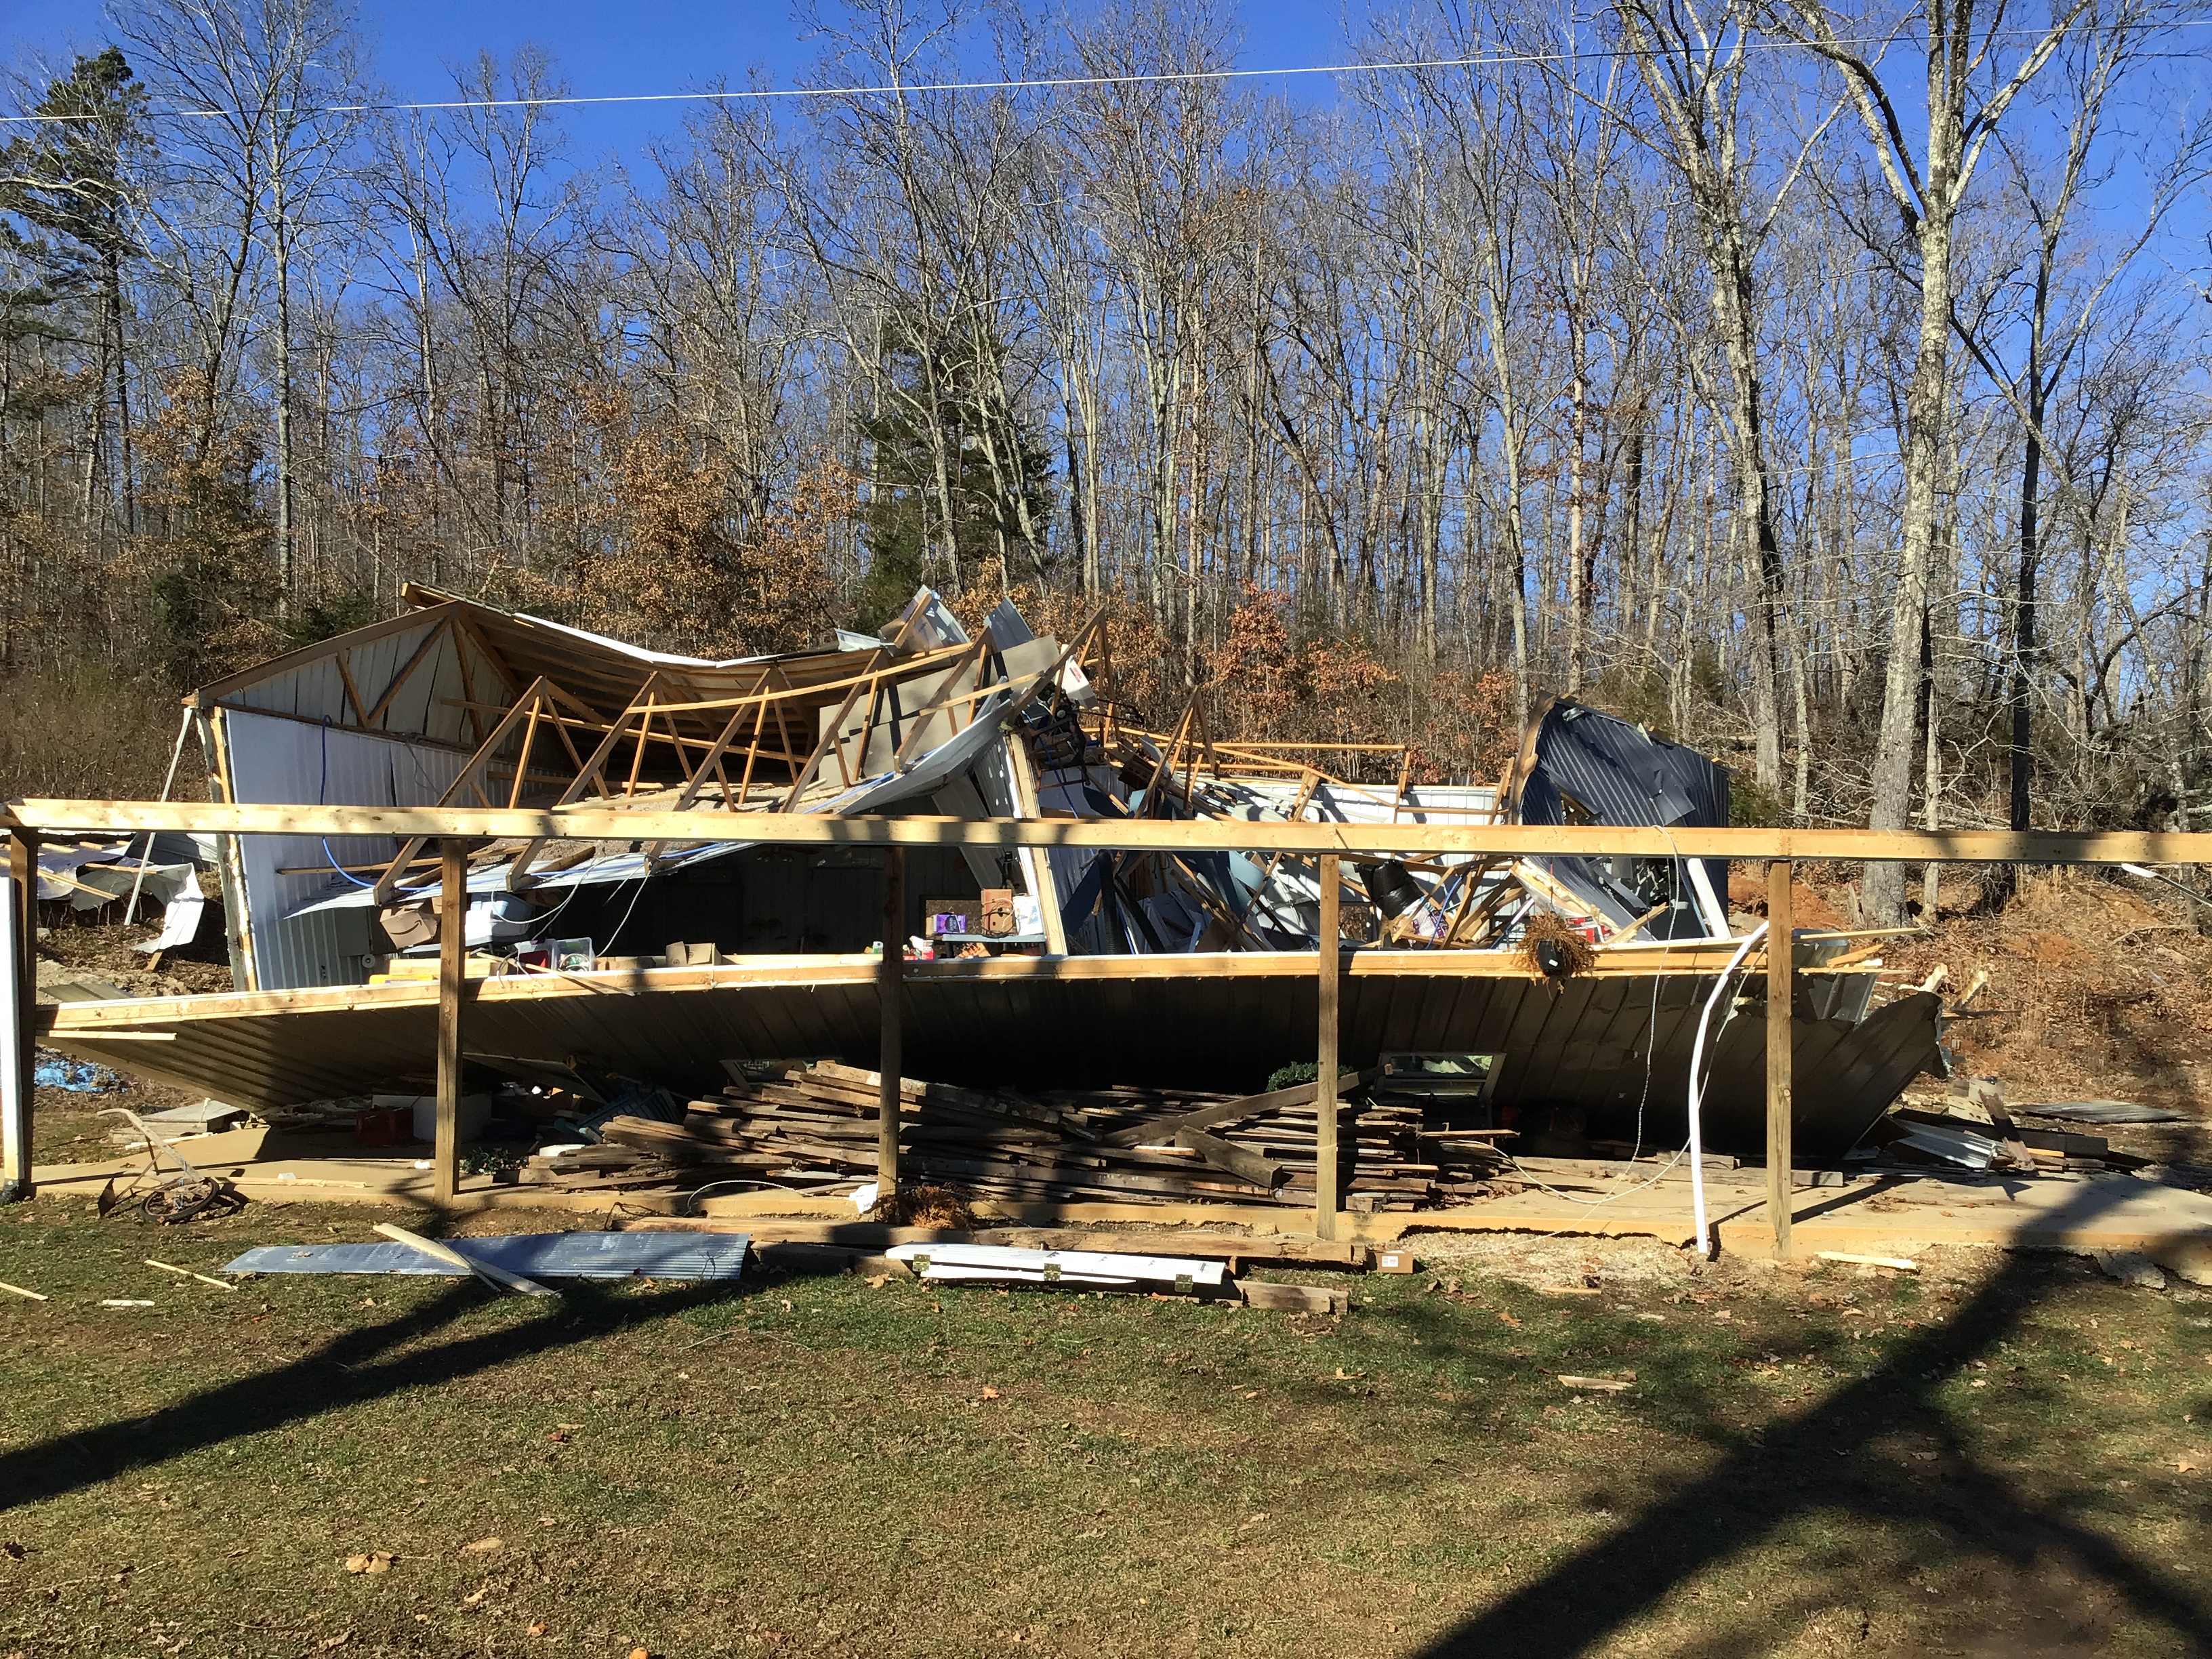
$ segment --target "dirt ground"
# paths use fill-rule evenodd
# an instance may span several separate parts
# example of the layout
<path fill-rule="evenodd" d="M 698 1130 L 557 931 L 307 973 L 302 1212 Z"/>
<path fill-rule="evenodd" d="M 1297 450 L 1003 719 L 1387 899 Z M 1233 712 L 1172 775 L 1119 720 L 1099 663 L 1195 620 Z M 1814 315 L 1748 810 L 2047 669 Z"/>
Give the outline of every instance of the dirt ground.
<path fill-rule="evenodd" d="M 2025 870 L 2015 894 L 1998 916 L 1978 915 L 1979 878 L 1968 869 L 1944 872 L 1936 926 L 1926 933 L 1900 938 L 1882 957 L 1896 983 L 1922 983 L 1938 965 L 1947 969 L 1946 995 L 1956 999 L 1984 972 L 1988 985 L 1948 1027 L 1946 1040 L 1966 1072 L 1999 1078 L 2009 1105 L 2080 1099 L 2118 1099 L 2212 1117 L 2212 909 L 2169 889 L 2117 871 Z M 1817 872 L 1812 884 L 1840 921 L 1856 911 L 1848 882 L 1826 883 Z"/>
<path fill-rule="evenodd" d="M 58 981 L 79 979 L 101 980 L 133 996 L 149 997 L 222 993 L 233 989 L 218 901 L 210 901 L 201 924 L 199 938 L 182 951 L 164 953 L 159 970 L 149 969 L 149 956 L 133 948 L 159 937 L 160 927 L 143 921 L 128 925 L 101 919 L 110 914 L 120 915 L 119 903 L 100 912 L 76 912 L 63 904 L 48 902 L 40 906 L 38 982 L 42 989 Z"/>

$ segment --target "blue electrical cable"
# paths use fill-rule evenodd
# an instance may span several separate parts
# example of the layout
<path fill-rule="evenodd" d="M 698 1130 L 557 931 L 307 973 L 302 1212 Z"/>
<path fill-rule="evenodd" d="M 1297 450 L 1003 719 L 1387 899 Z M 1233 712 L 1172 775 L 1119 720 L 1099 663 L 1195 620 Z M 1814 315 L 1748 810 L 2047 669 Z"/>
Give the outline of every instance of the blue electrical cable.
<path fill-rule="evenodd" d="M 320 778 L 319 782 L 318 805 L 325 804 L 327 784 L 327 735 L 331 723 L 329 717 L 325 715 L 321 723 Z M 334 857 L 325 836 L 319 839 L 326 860 L 331 869 L 344 880 L 359 888 L 374 888 L 374 883 L 361 879 L 344 869 Z"/>

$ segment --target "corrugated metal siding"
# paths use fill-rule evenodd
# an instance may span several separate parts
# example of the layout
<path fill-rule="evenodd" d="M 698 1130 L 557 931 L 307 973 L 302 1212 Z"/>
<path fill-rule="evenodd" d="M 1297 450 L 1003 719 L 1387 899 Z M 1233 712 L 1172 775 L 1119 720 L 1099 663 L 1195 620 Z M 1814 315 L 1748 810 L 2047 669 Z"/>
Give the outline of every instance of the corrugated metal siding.
<path fill-rule="evenodd" d="M 377 723 L 380 730 L 474 748 L 477 728 L 461 703 L 472 701 L 504 706 L 511 701 L 503 682 L 473 642 L 467 644 L 469 667 L 465 678 L 453 631 L 440 638 L 392 700 Z M 222 702 L 233 708 L 255 708 L 340 724 L 356 721 L 337 660 L 323 658 L 223 695 Z M 373 708 L 441 622 L 435 619 L 351 647 L 346 653 L 346 666 L 362 697 Z"/>
<path fill-rule="evenodd" d="M 434 803 L 455 779 L 467 757 L 458 752 L 331 726 L 328 728 L 233 709 L 227 713 L 232 781 L 240 802 L 284 804 L 338 803 L 363 805 L 418 805 Z M 326 863 L 324 841 L 312 836 L 249 836 L 238 838 L 252 953 L 259 990 L 362 982 L 362 957 L 368 949 L 368 911 L 351 910 L 290 918 L 289 912 L 348 885 L 338 874 L 279 875 L 279 870 Z M 392 837 L 331 837 L 327 852 L 339 864 L 362 864 L 392 858 L 398 848 Z"/>
<path fill-rule="evenodd" d="M 1259 1088 L 1273 1067 L 1313 1053 L 1317 990 L 1297 957 L 1237 957 L 1250 971 L 1195 978 L 1162 957 L 1157 977 L 1019 979 L 913 975 L 905 983 L 906 1068 L 909 1075 L 981 1084 L 1168 1083 L 1234 1091 Z M 1640 1107 L 1646 1145 L 1680 1144 L 1690 1053 L 1711 977 L 1583 978 L 1557 988 L 1522 979 L 1358 972 L 1344 979 L 1341 1051 L 1347 1066 L 1364 1066 L 1388 1048 L 1504 1053 L 1496 1102 L 1505 1106 L 1576 1105 L 1595 1130 L 1635 1133 Z M 471 1006 L 464 1039 L 470 1052 L 556 1060 L 580 1052 L 678 1089 L 718 1089 L 723 1059 L 833 1055 L 872 1066 L 880 1025 L 873 986 L 860 981 L 625 993 L 612 977 L 592 994 L 523 997 L 489 992 Z M 168 1078 L 240 1104 L 270 1107 L 428 1075 L 434 1054 L 435 1005 L 426 993 L 404 1004 L 178 1021 L 174 1043 L 109 1043 L 59 1029 L 48 1040 L 64 1051 Z M 1809 1157 L 1839 1152 L 1858 1137 L 1913 1074 L 1936 1063 L 1938 999 L 1918 994 L 1884 1008 L 1857 1027 L 1800 1016 L 1793 1024 L 1798 1144 Z M 1752 1001 L 1708 1041 L 1707 1135 L 1714 1146 L 1756 1150 L 1764 1134 L 1764 1012 L 1751 982 Z"/>
<path fill-rule="evenodd" d="M 1540 723 L 1535 744 L 1536 768 L 1524 781 L 1518 805 L 1522 823 L 1563 824 L 1570 818 L 1562 792 L 1570 795 L 1601 824 L 1726 827 L 1730 818 L 1728 770 L 1686 746 L 1653 737 L 1641 726 L 1563 700 L 1552 707 Z M 1596 901 L 1617 924 L 1632 921 L 1640 910 L 1600 882 L 1607 860 L 1561 859 L 1539 861 L 1588 899 Z M 1698 860 L 1723 915 L 1728 900 L 1728 862 L 1724 860 Z M 1709 923 L 1715 932 L 1723 931 L 1717 916 Z"/>
<path fill-rule="evenodd" d="M 1559 793 L 1564 787 L 1604 824 L 1629 825 L 1662 823 L 1720 828 L 1729 823 L 1727 770 L 1687 747 L 1653 737 L 1642 727 L 1572 703 L 1561 702 L 1547 714 L 1539 729 L 1536 748 L 1537 770 L 1527 780 L 1520 802 L 1525 823 L 1562 823 L 1566 820 Z"/>

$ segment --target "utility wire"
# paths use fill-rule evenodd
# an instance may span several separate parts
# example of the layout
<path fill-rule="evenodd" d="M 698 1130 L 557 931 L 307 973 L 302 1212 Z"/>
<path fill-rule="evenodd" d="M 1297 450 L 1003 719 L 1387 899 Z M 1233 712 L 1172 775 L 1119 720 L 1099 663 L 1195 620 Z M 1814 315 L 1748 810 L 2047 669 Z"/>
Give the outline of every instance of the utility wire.
<path fill-rule="evenodd" d="M 596 95 L 565 94 L 512 98 L 328 104 L 312 107 L 308 113 L 346 114 L 697 102 L 727 102 L 908 96 L 923 94 L 1217 82 L 1254 79 L 1395 74 L 1429 70 L 1471 69 L 1634 59 L 1644 55 L 1622 47 L 1589 51 L 1494 54 L 1470 57 L 1244 69 L 1174 70 L 1123 74 L 932 82 Z M 37 114 L 0 116 L 0 123 L 64 123 L 102 120 L 105 115 Z M 1745 50 L 1812 50 L 1794 40 L 1759 39 L 1742 41 Z M 176 117 L 222 118 L 240 112 L 217 108 L 183 108 L 167 112 Z M 1854 48 L 1887 47 L 1901 36 L 1838 40 L 1832 44 Z M 1991 37 L 2042 38 L 2047 29 L 2024 27 L 1993 31 Z M 2212 24 L 2211 16 L 2177 20 L 2162 27 L 2178 28 Z"/>

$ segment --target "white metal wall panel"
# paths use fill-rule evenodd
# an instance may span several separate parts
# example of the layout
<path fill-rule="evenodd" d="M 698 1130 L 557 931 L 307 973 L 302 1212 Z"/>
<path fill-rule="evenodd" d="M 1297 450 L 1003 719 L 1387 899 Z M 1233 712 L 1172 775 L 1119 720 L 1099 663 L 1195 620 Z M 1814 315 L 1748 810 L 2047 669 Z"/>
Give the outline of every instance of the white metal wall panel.
<path fill-rule="evenodd" d="M 509 699 L 503 682 L 478 650 L 471 646 L 468 677 L 463 676 L 453 632 L 443 634 L 391 700 L 379 722 L 380 728 L 399 735 L 422 736 L 472 747 L 475 727 L 469 720 L 465 701 L 505 704 Z M 356 721 L 337 659 L 324 658 L 222 696 L 228 707 L 260 709 L 337 723 Z M 373 709 L 440 622 L 434 620 L 349 648 L 345 665 L 362 697 Z"/>
<path fill-rule="evenodd" d="M 447 742 L 467 744 L 466 710 L 460 706 L 468 696 L 459 663 L 454 635 L 450 632 L 441 637 L 393 698 L 379 726 L 383 729 L 433 737 Z M 489 702 L 501 686 L 487 671 L 472 667 L 479 696 Z M 363 690 L 373 704 L 378 693 Z M 392 672 L 404 665 L 404 657 Z"/>
<path fill-rule="evenodd" d="M 326 728 L 232 708 L 227 714 L 232 778 L 239 802 L 258 804 L 330 804 L 396 806 L 433 805 L 456 778 L 468 757 L 458 752 L 332 726 Z M 335 872 L 283 875 L 279 871 L 336 863 L 355 865 L 389 860 L 398 848 L 392 837 L 330 837 L 304 836 L 253 836 L 239 837 L 251 949 L 259 990 L 363 982 L 368 912 L 351 910 L 290 917 L 299 907 L 345 888 L 347 879 Z"/>

